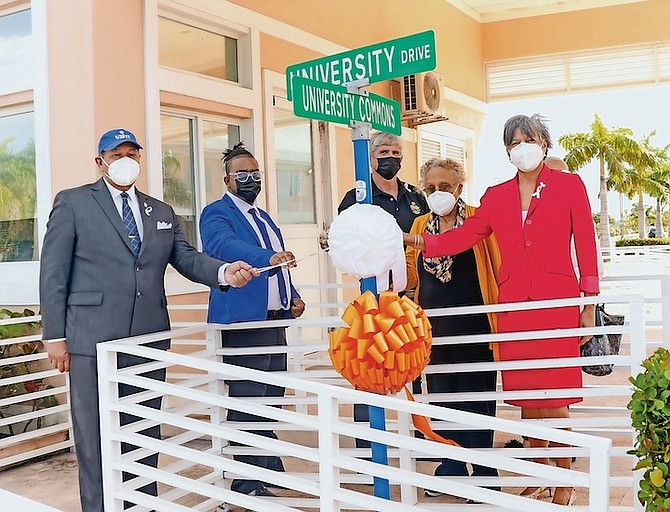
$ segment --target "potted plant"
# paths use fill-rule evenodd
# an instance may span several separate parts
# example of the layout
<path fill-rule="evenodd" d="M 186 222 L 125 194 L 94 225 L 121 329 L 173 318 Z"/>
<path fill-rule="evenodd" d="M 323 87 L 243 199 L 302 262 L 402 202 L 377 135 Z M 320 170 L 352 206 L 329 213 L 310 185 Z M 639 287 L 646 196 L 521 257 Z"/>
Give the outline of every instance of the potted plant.
<path fill-rule="evenodd" d="M 631 410 L 632 424 L 637 433 L 633 450 L 627 453 L 637 456 L 638 462 L 634 470 L 645 469 L 638 493 L 638 498 L 648 511 L 670 511 L 670 354 L 666 348 L 660 348 L 642 363 L 644 371 L 635 377 L 629 378 L 635 389 L 627 408 Z"/>
<path fill-rule="evenodd" d="M 54 395 L 49 395 L 39 398 L 33 398 L 30 394 L 54 387 L 42 378 L 24 380 L 3 384 L 3 380 L 38 372 L 43 370 L 43 360 L 23 361 L 14 361 L 15 358 L 40 352 L 43 348 L 41 341 L 20 341 L 16 343 L 0 344 L 0 403 L 2 398 L 10 398 L 25 395 L 25 400 L 11 400 L 10 404 L 0 405 L 0 420 L 26 412 L 34 411 L 58 405 L 58 401 Z M 0 339 L 9 339 L 23 337 L 38 332 L 40 328 L 40 322 L 26 322 L 0 326 Z M 43 417 L 22 422 L 12 423 L 6 425 L 0 429 L 0 438 L 16 435 L 27 431 L 32 428 L 41 428 Z M 33 311 L 26 309 L 21 312 L 16 312 L 5 309 L 0 309 L 0 319 L 36 316 Z"/>

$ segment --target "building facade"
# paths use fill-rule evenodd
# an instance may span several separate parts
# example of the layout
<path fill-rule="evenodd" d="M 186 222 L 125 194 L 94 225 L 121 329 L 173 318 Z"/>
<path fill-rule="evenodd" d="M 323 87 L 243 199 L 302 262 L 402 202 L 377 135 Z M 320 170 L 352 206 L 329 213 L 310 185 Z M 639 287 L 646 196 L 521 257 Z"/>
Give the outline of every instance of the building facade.
<path fill-rule="evenodd" d="M 139 188 L 173 205 L 192 244 L 200 246 L 197 225 L 203 207 L 223 194 L 221 152 L 242 139 L 254 153 L 265 171 L 263 205 L 280 224 L 288 246 L 298 257 L 317 252 L 317 236 L 332 219 L 340 198 L 354 183 L 352 146 L 349 127 L 295 117 L 287 97 L 285 70 L 292 64 L 427 30 L 436 31 L 437 74 L 442 77 L 438 114 L 448 119 L 422 124 L 403 121 L 404 160 L 400 178 L 416 184 L 420 163 L 433 156 L 447 156 L 461 160 L 476 183 L 474 148 L 486 117 L 487 103 L 521 94 L 548 94 L 670 80 L 670 1 L 656 0 L 596 2 L 601 7 L 504 19 L 485 19 L 466 7 L 473 2 L 438 0 L 113 0 L 0 0 L 0 305 L 36 305 L 39 251 L 53 197 L 60 190 L 99 179 L 94 159 L 98 137 L 109 128 L 125 127 L 134 131 L 145 146 Z M 296 277 L 299 283 L 329 282 L 337 278 L 324 253 L 304 260 Z M 623 70 L 604 79 L 576 82 L 577 71 L 566 64 L 569 55 L 586 59 L 587 76 L 603 77 L 593 63 L 603 61 Z M 403 78 L 371 85 L 371 92 L 401 100 Z M 168 293 L 203 291 L 171 273 L 168 278 Z M 635 73 L 623 53 L 636 61 L 650 55 L 650 71 Z"/>

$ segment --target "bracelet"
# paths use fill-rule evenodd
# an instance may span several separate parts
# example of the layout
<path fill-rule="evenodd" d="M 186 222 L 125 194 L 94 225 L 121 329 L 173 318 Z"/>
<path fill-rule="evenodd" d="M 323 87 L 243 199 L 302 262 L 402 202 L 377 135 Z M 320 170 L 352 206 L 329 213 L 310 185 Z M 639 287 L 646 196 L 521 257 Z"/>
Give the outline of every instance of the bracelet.
<path fill-rule="evenodd" d="M 420 240 L 421 238 L 419 234 L 415 234 L 414 243 L 414 248 L 417 249 L 419 248 Z"/>

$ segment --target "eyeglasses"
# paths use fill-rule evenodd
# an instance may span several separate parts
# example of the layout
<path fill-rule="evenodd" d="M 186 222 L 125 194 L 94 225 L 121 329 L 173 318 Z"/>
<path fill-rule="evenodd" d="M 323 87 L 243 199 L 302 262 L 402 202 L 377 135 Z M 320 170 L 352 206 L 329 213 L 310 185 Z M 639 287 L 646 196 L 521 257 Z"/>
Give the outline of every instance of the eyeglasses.
<path fill-rule="evenodd" d="M 255 170 L 253 171 L 240 171 L 228 174 L 229 176 L 240 183 L 244 183 L 248 181 L 249 177 L 254 181 L 258 182 L 262 181 L 263 174 L 263 170 Z"/>

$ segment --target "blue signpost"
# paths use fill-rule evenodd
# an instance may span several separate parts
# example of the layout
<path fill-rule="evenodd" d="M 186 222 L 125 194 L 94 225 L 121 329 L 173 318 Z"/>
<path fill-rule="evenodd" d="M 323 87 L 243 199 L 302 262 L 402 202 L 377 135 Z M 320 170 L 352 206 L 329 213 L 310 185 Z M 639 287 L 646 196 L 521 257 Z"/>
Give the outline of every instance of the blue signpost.
<path fill-rule="evenodd" d="M 431 70 L 436 67 L 435 38 L 433 30 L 424 32 L 291 66 L 286 70 L 288 98 L 294 100 L 294 112 L 296 116 L 346 124 L 350 125 L 354 153 L 356 202 L 366 204 L 372 204 L 372 191 L 369 148 L 370 130 L 372 126 L 390 133 L 401 134 L 400 108 L 397 102 L 369 94 L 363 87 L 375 82 Z M 382 407 L 369 406 L 369 427 L 378 430 L 386 430 L 385 411 Z M 374 476 L 374 496 L 390 500 L 390 485 L 387 479 Z M 387 445 L 372 442 L 372 461 L 379 464 L 388 465 Z M 363 278 L 361 282 L 361 292 L 370 291 L 377 295 L 376 278 Z M 368 101 L 356 101 L 352 96 L 369 97 Z M 318 82 L 323 84 L 320 88 Z"/>
<path fill-rule="evenodd" d="M 353 143 L 356 187 L 356 199 L 358 203 L 367 204 L 372 204 L 372 194 L 369 151 L 370 125 L 366 123 L 352 122 L 351 134 Z M 379 430 L 386 430 L 385 411 L 382 407 L 369 406 L 369 423 L 371 428 Z M 381 464 L 388 465 L 387 445 L 371 442 L 372 461 Z M 389 480 L 374 476 L 374 495 L 381 498 L 390 499 L 390 487 Z M 360 284 L 362 293 L 368 290 L 377 295 L 376 279 L 372 277 L 362 279 Z"/>

